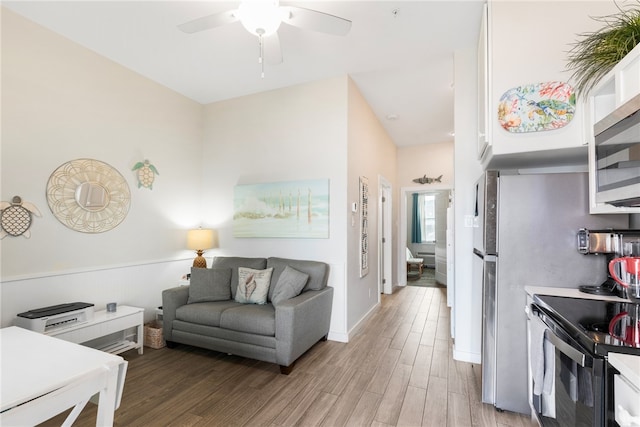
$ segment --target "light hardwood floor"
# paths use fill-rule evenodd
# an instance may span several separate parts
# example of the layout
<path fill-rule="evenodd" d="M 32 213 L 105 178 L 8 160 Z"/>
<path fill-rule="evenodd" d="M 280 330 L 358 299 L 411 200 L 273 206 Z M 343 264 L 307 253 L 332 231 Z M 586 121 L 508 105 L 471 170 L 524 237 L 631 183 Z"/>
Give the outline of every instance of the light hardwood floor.
<path fill-rule="evenodd" d="M 406 287 L 399 289 L 391 296 L 382 295 L 382 302 L 369 318 L 359 333 L 347 344 L 329 341 L 320 342 L 299 359 L 290 376 L 280 375 L 278 366 L 181 345 L 174 349 L 148 349 L 141 357 L 133 351 L 124 354 L 129 366 L 121 408 L 116 412 L 115 426 L 343 426 L 480 426 L 501 427 L 536 426 L 526 415 L 496 411 L 492 406 L 480 403 L 480 366 L 453 360 L 448 307 L 445 288 Z M 74 426 L 95 426 L 96 406 L 89 404 Z M 59 427 L 65 416 L 59 416 L 42 425 Z"/>

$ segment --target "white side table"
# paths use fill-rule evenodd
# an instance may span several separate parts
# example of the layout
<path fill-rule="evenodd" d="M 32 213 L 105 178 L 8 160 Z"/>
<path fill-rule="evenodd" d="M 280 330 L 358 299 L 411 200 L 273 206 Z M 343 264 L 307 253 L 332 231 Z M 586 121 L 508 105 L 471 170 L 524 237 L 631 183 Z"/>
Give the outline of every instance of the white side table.
<path fill-rule="evenodd" d="M 118 337 L 101 342 L 93 348 L 114 354 L 118 354 L 131 349 L 137 349 L 139 354 L 143 354 L 143 337 L 144 309 L 118 304 L 116 312 L 107 312 L 106 310 L 96 311 L 92 321 L 75 325 L 62 329 L 46 332 L 46 335 L 53 336 L 71 342 L 80 344 L 112 335 L 117 335 Z M 135 338 L 127 334 L 128 330 L 136 328 Z"/>

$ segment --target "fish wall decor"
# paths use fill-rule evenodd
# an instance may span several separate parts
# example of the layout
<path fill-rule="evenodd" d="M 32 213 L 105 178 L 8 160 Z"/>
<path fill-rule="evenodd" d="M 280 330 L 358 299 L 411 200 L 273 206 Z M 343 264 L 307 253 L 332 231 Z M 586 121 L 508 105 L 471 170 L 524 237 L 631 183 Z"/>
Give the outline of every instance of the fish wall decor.
<path fill-rule="evenodd" d="M 427 177 L 425 174 L 424 176 L 419 178 L 413 179 L 413 183 L 414 182 L 421 184 L 429 184 L 437 182 L 440 183 L 443 176 L 443 175 L 438 176 L 440 177 L 435 178 Z"/>

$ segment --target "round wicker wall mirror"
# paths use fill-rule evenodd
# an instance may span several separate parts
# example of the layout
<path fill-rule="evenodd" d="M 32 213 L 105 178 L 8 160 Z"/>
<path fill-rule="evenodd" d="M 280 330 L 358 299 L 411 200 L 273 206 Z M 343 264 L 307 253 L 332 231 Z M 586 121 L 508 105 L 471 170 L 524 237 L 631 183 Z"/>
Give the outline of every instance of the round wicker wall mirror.
<path fill-rule="evenodd" d="M 112 229 L 122 222 L 128 213 L 130 202 L 130 191 L 125 179 L 115 168 L 103 162 L 92 159 L 77 159 L 65 163 L 60 166 L 52 173 L 47 184 L 47 202 L 54 216 L 63 224 L 69 228 L 80 232 L 91 233 L 101 233 Z"/>

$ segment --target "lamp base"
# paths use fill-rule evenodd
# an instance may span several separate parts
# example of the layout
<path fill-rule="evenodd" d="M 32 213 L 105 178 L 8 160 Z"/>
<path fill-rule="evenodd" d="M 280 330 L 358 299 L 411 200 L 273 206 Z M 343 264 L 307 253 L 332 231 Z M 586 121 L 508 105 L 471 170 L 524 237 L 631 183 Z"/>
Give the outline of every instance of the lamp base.
<path fill-rule="evenodd" d="M 193 265 L 194 268 L 207 268 L 207 266 L 206 259 L 202 256 L 203 252 L 202 250 L 198 250 L 197 252 L 197 256 L 194 260 Z"/>

